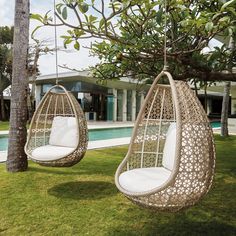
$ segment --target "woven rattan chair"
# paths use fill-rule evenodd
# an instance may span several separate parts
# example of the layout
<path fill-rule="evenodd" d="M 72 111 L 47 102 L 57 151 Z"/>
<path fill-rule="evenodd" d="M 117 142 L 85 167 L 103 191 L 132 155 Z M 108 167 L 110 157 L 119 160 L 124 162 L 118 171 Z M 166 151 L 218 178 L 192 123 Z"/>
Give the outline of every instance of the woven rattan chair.
<path fill-rule="evenodd" d="M 194 205 L 203 196 L 207 193 L 212 183 L 215 164 L 215 151 L 212 130 L 205 112 L 195 94 L 185 82 L 173 80 L 171 74 L 166 71 L 162 71 L 155 80 L 147 95 L 136 121 L 128 152 L 126 156 L 116 171 L 115 179 L 116 185 L 123 194 L 132 201 L 137 204 L 150 209 L 162 211 L 176 211 Z M 168 78 L 169 84 L 158 84 L 162 78 Z"/>
<path fill-rule="evenodd" d="M 25 146 L 25 151 L 29 158 L 38 163 L 45 166 L 66 167 L 71 166 L 79 162 L 83 157 L 86 151 L 88 139 L 87 128 L 87 124 L 82 110 L 79 104 L 73 94 L 69 92 L 61 85 L 55 85 L 46 93 L 39 105 L 32 119 L 29 130 L 27 142 Z"/>

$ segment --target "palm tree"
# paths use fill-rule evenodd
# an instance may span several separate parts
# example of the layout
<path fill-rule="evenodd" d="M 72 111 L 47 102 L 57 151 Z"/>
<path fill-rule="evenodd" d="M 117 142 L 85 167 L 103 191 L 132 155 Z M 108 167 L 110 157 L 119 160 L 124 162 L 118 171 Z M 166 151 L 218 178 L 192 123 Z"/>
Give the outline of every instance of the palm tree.
<path fill-rule="evenodd" d="M 26 127 L 27 119 L 27 97 L 28 85 L 27 66 L 29 33 L 29 0 L 15 0 L 15 14 L 14 31 L 13 54 L 13 66 L 11 98 L 11 107 L 10 122 L 9 141 L 7 163 L 7 170 L 11 172 L 24 171 L 26 170 L 28 166 L 27 157 L 24 151 L 24 146 L 26 141 L 27 131 Z"/>

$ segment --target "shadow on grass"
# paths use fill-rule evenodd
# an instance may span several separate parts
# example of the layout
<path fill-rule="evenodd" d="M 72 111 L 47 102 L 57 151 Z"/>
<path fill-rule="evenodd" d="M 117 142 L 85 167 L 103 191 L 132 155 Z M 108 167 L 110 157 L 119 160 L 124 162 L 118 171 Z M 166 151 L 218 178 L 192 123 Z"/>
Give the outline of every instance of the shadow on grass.
<path fill-rule="evenodd" d="M 90 200 L 99 199 L 117 194 L 117 191 L 114 184 L 108 182 L 100 181 L 79 181 L 77 182 L 68 182 L 57 185 L 49 189 L 48 190 L 48 194 L 52 195 L 58 198 L 65 198 L 79 200 Z"/>
<path fill-rule="evenodd" d="M 113 236 L 111 235 L 119 236 L 130 235 L 128 236 L 144 235 L 142 236 L 149 235 L 161 235 L 166 236 L 170 235 L 181 236 L 190 236 L 188 235 L 194 236 L 207 235 L 212 236 L 231 235 L 235 235 L 236 231 L 236 228 L 233 226 L 213 220 L 208 222 L 197 222 L 189 220 L 182 216 L 181 217 L 177 215 L 172 219 L 167 222 L 158 221 L 159 217 L 153 219 L 149 222 L 145 224 L 142 228 L 136 229 L 135 225 L 128 226 L 124 227 L 110 228 L 106 235 Z"/>
<path fill-rule="evenodd" d="M 227 215 L 222 214 L 221 210 L 218 211 L 217 207 L 213 210 L 206 207 L 201 206 L 197 205 L 197 206 L 175 213 L 152 212 L 146 209 L 135 207 L 127 209 L 120 217 L 120 221 L 115 227 L 111 225 L 106 235 L 124 236 L 125 235 L 133 236 L 131 235 L 161 235 L 165 236 L 169 235 L 190 236 L 194 236 L 207 235 L 211 236 L 232 235 L 236 235 L 236 226 L 231 219 L 227 219 Z M 126 227 L 119 227 L 119 224 L 124 226 L 124 222 L 126 222 Z"/>

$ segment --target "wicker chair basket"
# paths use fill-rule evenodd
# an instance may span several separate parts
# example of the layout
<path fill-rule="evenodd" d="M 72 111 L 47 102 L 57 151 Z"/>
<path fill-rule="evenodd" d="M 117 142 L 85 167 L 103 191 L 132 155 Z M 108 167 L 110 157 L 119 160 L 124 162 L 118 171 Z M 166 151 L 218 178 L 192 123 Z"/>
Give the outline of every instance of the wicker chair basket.
<path fill-rule="evenodd" d="M 117 187 L 128 199 L 141 206 L 159 211 L 169 211 L 173 212 L 193 205 L 199 201 L 208 191 L 212 184 L 215 165 L 215 150 L 212 130 L 206 114 L 200 102 L 195 94 L 185 81 L 174 81 L 170 73 L 166 71 L 162 71 L 154 81 L 147 95 L 138 115 L 133 132 L 127 155 L 117 169 L 115 177 L 115 182 Z M 169 125 L 174 122 L 176 125 L 176 140 L 173 168 L 167 181 L 163 184 L 147 191 L 139 191 L 135 192 L 123 187 L 120 182 L 120 176 L 128 171 L 143 168 L 157 168 L 162 166 L 163 149 L 165 145 L 166 135 Z M 169 84 L 160 84 L 160 80 L 168 78 Z M 167 148 L 173 148 L 172 146 Z"/>
<path fill-rule="evenodd" d="M 34 161 L 40 164 L 40 165 L 58 167 L 68 167 L 73 165 L 77 163 L 82 159 L 85 154 L 87 148 L 88 138 L 87 123 L 83 112 L 79 104 L 73 94 L 67 91 L 63 86 L 59 85 L 55 85 L 46 93 L 40 103 L 35 112 L 31 122 L 28 134 L 27 142 L 25 146 L 25 151 L 29 158 Z M 58 159 L 51 161 L 45 161 L 37 160 L 32 154 L 33 150 L 39 147 L 43 146 L 48 145 L 50 136 L 53 119 L 58 116 L 67 117 L 75 117 L 78 129 L 79 138 L 77 146 L 73 151 L 66 156 L 61 157 Z"/>

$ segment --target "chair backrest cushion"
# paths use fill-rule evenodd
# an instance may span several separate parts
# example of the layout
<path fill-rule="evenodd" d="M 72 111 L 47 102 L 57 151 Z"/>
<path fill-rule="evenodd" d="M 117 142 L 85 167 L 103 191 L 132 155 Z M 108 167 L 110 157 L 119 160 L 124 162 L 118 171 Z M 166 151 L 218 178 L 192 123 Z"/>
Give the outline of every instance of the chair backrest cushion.
<path fill-rule="evenodd" d="M 79 129 L 77 125 L 76 118 L 74 117 L 67 117 L 57 116 L 53 118 L 52 126 L 49 140 L 49 144 L 52 145 L 59 146 L 76 148 L 79 140 Z"/>
<path fill-rule="evenodd" d="M 174 165 L 175 158 L 176 140 L 176 123 L 171 123 L 169 127 L 167 132 L 166 137 L 163 153 L 163 157 L 162 164 L 166 169 L 172 170 Z"/>

